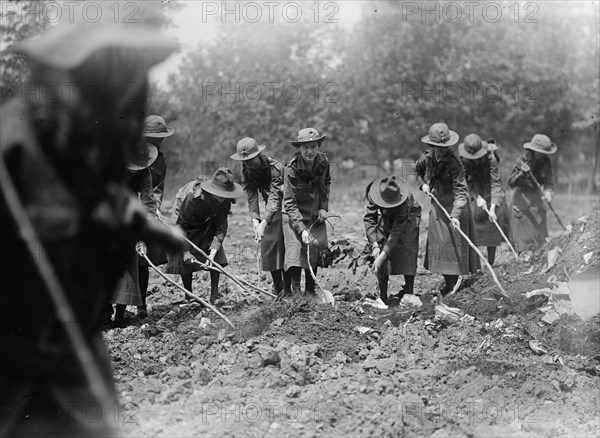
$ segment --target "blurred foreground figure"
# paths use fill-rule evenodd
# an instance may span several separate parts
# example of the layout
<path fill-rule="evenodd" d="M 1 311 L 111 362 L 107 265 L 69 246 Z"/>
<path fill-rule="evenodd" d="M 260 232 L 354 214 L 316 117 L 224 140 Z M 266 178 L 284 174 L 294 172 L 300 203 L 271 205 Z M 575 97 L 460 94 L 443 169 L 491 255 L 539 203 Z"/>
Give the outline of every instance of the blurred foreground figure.
<path fill-rule="evenodd" d="M 525 153 L 518 157 L 508 181 L 510 186 L 515 188 L 511 204 L 511 218 L 510 223 L 514 247 L 520 253 L 527 250 L 534 251 L 543 245 L 548 234 L 545 201 L 551 202 L 554 191 L 553 171 L 551 161 L 549 156 L 557 151 L 557 146 L 544 134 L 535 134 L 531 141 L 524 144 Z M 543 187 L 543 198 L 535 181 Z"/>
<path fill-rule="evenodd" d="M 16 98 L 1 108 L 0 158 L 2 163 L 0 209 L 2 245 L 11 255 L 2 266 L 2 288 L 0 299 L 0 436 L 43 436 L 68 437 L 113 436 L 122 415 L 116 400 L 110 364 L 100 334 L 100 319 L 106 304 L 134 251 L 136 242 L 157 239 L 172 247 L 180 247 L 179 238 L 149 224 L 142 208 L 123 183 L 132 150 L 141 138 L 147 87 L 147 70 L 176 50 L 176 46 L 159 34 L 153 13 L 141 3 L 135 22 L 128 28 L 112 21 L 114 14 L 105 10 L 108 24 L 60 24 L 43 36 L 21 45 L 18 50 L 28 56 L 32 67 L 30 90 L 22 99 Z M 44 92 L 51 87 L 57 94 Z"/>

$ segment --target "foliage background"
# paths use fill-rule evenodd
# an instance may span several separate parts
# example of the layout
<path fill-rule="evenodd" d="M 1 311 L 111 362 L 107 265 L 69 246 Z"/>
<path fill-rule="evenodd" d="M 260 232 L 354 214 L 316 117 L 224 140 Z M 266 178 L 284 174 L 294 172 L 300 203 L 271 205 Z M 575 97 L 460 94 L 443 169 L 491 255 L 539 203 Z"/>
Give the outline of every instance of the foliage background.
<path fill-rule="evenodd" d="M 479 8 L 471 21 L 464 13 L 460 20 L 406 15 L 406 2 L 362 2 L 362 19 L 351 29 L 323 21 L 303 20 L 294 24 L 279 20 L 253 23 L 243 20 L 218 22 L 218 37 L 188 53 L 177 71 L 170 76 L 166 85 L 154 85 L 149 112 L 162 114 L 176 129 L 176 135 L 164 142 L 169 167 L 167 194 L 172 196 L 179 186 L 197 175 L 208 176 L 219 165 L 236 166 L 229 158 L 240 138 L 250 135 L 269 147 L 267 151 L 285 161 L 294 151 L 289 142 L 301 127 L 313 126 L 329 136 L 322 148 L 339 170 L 343 160 L 351 158 L 362 168 L 350 172 L 350 180 L 385 172 L 381 164 L 386 160 L 417 158 L 424 148 L 419 140 L 433 122 L 444 121 L 462 137 L 474 131 L 484 138 L 494 138 L 500 146 L 504 166 L 509 166 L 524 142 L 538 132 L 547 134 L 560 148 L 555 164 L 561 190 L 572 192 L 598 191 L 599 44 L 599 4 L 578 2 L 521 2 L 518 20 L 510 8 L 514 3 L 494 2 L 504 7 L 501 19 L 485 18 Z M 26 77 L 22 60 L 6 51 L 12 43 L 40 30 L 42 26 L 2 17 L 2 82 Z M 532 9 L 537 7 L 533 23 L 525 18 Z M 449 3 L 436 1 L 442 11 Z M 3 98 L 10 94 L 3 88 Z"/>

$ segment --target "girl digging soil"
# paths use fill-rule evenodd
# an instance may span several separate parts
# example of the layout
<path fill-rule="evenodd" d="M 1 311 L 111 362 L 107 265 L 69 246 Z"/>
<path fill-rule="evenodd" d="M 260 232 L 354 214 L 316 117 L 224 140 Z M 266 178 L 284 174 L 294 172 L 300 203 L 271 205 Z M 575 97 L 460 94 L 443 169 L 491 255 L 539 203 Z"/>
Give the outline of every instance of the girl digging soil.
<path fill-rule="evenodd" d="M 405 294 L 413 294 L 417 262 L 421 207 L 414 199 L 405 183 L 401 192 L 400 183 L 394 175 L 372 181 L 367 187 L 365 196 L 366 206 L 366 212 L 363 219 L 367 238 L 373 249 L 372 255 L 376 258 L 374 265 L 379 285 L 380 297 L 384 304 L 388 304 L 388 285 L 389 275 L 404 275 L 405 283 L 404 288 L 400 291 L 399 300 Z"/>
<path fill-rule="evenodd" d="M 460 228 L 472 241 L 476 242 L 474 224 L 469 204 L 467 200 L 467 190 L 463 168 L 456 154 L 450 147 L 458 142 L 458 134 L 449 130 L 445 123 L 437 123 L 430 128 L 429 133 L 420 140 L 424 143 L 433 146 L 419 158 L 415 170 L 420 189 L 427 195 L 434 195 L 451 217 L 450 221 L 436 204 L 432 203 L 430 214 L 424 267 L 433 272 L 443 274 L 446 283 L 439 293 L 445 295 L 452 291 L 461 275 L 476 273 L 480 266 L 479 260 L 475 252 L 454 229 Z"/>
<path fill-rule="evenodd" d="M 468 187 L 469 198 L 474 217 L 477 238 L 479 245 L 487 247 L 488 263 L 494 265 L 497 246 L 501 245 L 503 237 L 492 221 L 496 221 L 504 228 L 505 234 L 508 234 L 507 215 L 505 200 L 505 193 L 503 189 L 497 162 L 494 152 L 497 148 L 495 145 L 482 140 L 477 134 L 471 134 L 465 137 L 464 142 L 459 145 L 458 150 L 463 166 Z M 489 216 L 486 210 L 489 203 Z"/>
<path fill-rule="evenodd" d="M 282 207 L 284 166 L 275 159 L 262 153 L 266 146 L 256 144 L 256 140 L 252 138 L 244 138 L 237 143 L 237 152 L 230 157 L 242 163 L 242 172 L 244 188 L 248 197 L 248 205 L 255 235 L 255 239 L 260 245 L 261 270 L 270 272 L 273 280 L 273 288 L 276 295 L 291 293 L 289 275 L 284 269 L 284 262 L 285 250 L 282 225 Z M 265 202 L 265 211 L 261 220 L 259 201 L 259 193 Z"/>
<path fill-rule="evenodd" d="M 173 211 L 173 223 L 180 226 L 192 242 L 205 252 L 209 253 L 209 258 L 224 267 L 228 264 L 222 244 L 227 232 L 228 226 L 227 217 L 231 207 L 232 200 L 242 195 L 242 187 L 234 181 L 232 171 L 227 168 L 219 168 L 210 180 L 202 182 L 198 180 L 188 184 L 181 189 L 177 195 L 177 201 Z M 197 262 L 205 263 L 206 259 L 194 249 L 188 246 L 188 250 L 182 253 L 171 254 L 165 272 L 171 274 L 180 274 L 185 288 L 192 293 L 192 273 L 203 269 Z M 210 303 L 214 304 L 218 296 L 219 272 L 210 271 L 211 284 Z"/>

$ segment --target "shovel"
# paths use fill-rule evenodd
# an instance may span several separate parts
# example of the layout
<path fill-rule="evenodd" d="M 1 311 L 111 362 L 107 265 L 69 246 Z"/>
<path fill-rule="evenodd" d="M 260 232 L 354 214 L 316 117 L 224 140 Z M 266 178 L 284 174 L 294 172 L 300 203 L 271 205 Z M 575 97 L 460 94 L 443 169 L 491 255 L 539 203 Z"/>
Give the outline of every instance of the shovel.
<path fill-rule="evenodd" d="M 510 241 L 498 223 L 497 220 L 493 219 L 492 220 L 490 216 L 490 219 L 494 224 L 507 244 L 511 250 L 517 261 L 519 261 L 519 257 L 517 253 L 512 245 Z M 490 215 L 490 211 L 488 210 L 487 206 L 483 206 L 484 210 L 488 215 L 489 216 Z"/>
<path fill-rule="evenodd" d="M 506 300 L 510 302 L 510 298 L 500 283 L 492 267 L 477 247 L 462 230 L 459 228 L 456 230 L 476 253 L 488 269 L 491 275 L 499 290 L 498 294 Z M 451 221 L 451 216 L 436 197 L 430 192 L 428 195 L 445 215 L 448 220 Z M 452 225 L 447 225 L 450 227 Z"/>

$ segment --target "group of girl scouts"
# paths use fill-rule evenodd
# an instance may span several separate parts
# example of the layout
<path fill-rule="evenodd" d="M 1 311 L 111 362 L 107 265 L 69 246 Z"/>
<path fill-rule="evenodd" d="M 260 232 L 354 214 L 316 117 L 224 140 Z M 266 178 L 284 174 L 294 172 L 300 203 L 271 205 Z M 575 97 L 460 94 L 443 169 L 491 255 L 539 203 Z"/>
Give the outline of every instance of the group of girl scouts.
<path fill-rule="evenodd" d="M 192 291 L 192 273 L 205 268 L 206 256 L 222 266 L 228 265 L 223 243 L 228 227 L 227 219 L 233 202 L 245 192 L 255 239 L 259 245 L 262 270 L 270 272 L 274 291 L 278 295 L 314 295 L 319 253 L 328 246 L 326 221 L 328 216 L 331 179 L 329 161 L 320 148 L 326 137 L 313 128 L 304 128 L 290 144 L 298 150 L 285 166 L 265 153 L 265 147 L 252 138 L 244 138 L 237 143 L 237 151 L 230 158 L 242 164 L 242 185 L 237 184 L 230 169 L 220 167 L 208 181 L 202 181 L 200 177 L 181 188 L 176 197 L 171 219 L 203 253 L 192 246 L 182 253 L 169 255 L 165 273 L 180 274 L 186 290 Z M 536 134 L 531 141 L 524 144 L 525 154 L 519 157 L 509 178 L 509 185 L 515 189 L 511 205 L 507 206 L 499 169 L 499 156 L 494 141 L 485 142 L 476 134 L 467 135 L 455 151 L 452 147 L 459 143 L 459 135 L 443 123 L 435 123 L 420 141 L 429 146 L 415 164 L 416 180 L 421 191 L 437 200 L 430 209 L 424 268 L 443 276 L 445 282 L 438 292 L 445 295 L 458 288 L 460 277 L 480 271 L 480 261 L 475 252 L 456 230 L 460 229 L 474 244 L 487 247 L 488 263 L 494 265 L 497 247 L 504 241 L 498 226 L 513 237 L 513 244 L 519 252 L 536 249 L 544 243 L 547 236 L 545 202 L 550 202 L 554 189 L 550 156 L 557 148 L 546 135 Z M 421 207 L 413 196 L 408 182 L 399 177 L 391 175 L 373 181 L 366 186 L 364 225 L 367 239 L 372 248 L 381 301 L 389 305 L 388 285 L 389 275 L 404 275 L 404 285 L 397 298 L 413 293 L 417 264 Z M 147 171 L 135 171 L 130 185 L 146 203 L 149 214 L 159 214 L 166 170 L 159 147 L 162 139 L 174 133 L 159 116 L 150 116 L 145 130 L 152 163 Z M 114 296 L 120 319 L 125 305 L 138 305 L 138 314 L 145 317 L 145 299 L 148 280 L 148 269 L 144 259 L 140 259 L 139 268 L 135 273 L 141 288 L 137 295 L 127 286 Z M 158 249 L 141 247 L 155 264 L 167 263 L 166 254 Z M 219 273 L 211 270 L 211 304 L 218 298 Z M 304 290 L 300 285 L 304 270 Z M 538 184 L 544 188 L 541 197 Z"/>

